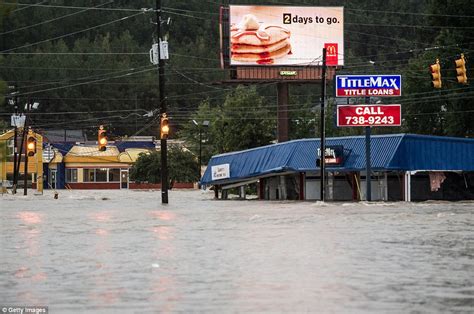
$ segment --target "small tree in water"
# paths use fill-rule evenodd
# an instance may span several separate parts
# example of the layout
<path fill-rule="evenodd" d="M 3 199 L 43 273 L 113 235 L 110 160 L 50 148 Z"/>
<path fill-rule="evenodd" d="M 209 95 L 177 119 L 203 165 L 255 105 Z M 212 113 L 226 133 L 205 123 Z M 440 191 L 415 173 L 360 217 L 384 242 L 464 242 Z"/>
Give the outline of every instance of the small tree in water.
<path fill-rule="evenodd" d="M 168 149 L 168 170 L 169 188 L 171 189 L 175 182 L 196 182 L 200 179 L 199 174 L 199 166 L 196 156 L 189 151 L 178 145 L 170 145 Z M 131 180 L 138 182 L 161 183 L 161 152 L 157 151 L 152 151 L 152 152 L 140 154 L 137 160 L 130 170 L 130 174 Z"/>

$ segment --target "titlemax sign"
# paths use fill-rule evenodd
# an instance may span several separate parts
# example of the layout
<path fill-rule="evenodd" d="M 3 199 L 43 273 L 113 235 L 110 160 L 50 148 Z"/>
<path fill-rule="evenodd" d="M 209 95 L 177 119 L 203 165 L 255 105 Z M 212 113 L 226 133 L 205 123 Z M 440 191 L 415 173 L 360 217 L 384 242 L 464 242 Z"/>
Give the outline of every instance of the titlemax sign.
<path fill-rule="evenodd" d="M 336 97 L 368 97 L 372 96 L 385 97 L 390 97 L 401 96 L 401 75 L 340 75 L 336 77 Z"/>

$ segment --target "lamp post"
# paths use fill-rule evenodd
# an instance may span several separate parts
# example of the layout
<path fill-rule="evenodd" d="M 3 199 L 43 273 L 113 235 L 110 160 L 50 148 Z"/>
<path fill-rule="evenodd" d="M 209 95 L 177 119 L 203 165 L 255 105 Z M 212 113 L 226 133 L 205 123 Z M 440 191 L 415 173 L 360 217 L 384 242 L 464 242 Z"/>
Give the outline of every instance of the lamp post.
<path fill-rule="evenodd" d="M 198 127 L 199 135 L 199 153 L 198 158 L 199 170 L 198 174 L 199 179 L 201 177 L 202 161 L 202 126 L 207 127 L 205 128 L 209 127 L 209 123 L 211 123 L 207 120 L 203 121 L 201 125 L 195 120 L 192 120 L 194 124 Z"/>

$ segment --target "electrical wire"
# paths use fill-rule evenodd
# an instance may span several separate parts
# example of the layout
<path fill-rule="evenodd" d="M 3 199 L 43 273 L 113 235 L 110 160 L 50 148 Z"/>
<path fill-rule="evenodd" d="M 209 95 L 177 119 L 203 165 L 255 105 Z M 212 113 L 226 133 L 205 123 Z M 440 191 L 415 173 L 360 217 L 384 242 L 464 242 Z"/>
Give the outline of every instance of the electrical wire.
<path fill-rule="evenodd" d="M 106 80 L 117 78 L 125 77 L 127 76 L 134 75 L 151 71 L 155 70 L 153 69 L 146 69 L 140 71 L 132 72 L 121 75 L 118 75 L 113 77 L 100 79 L 91 81 L 72 84 L 65 86 L 56 87 L 39 90 L 32 91 L 28 92 L 24 92 L 17 95 L 20 96 L 30 95 L 43 92 L 56 90 L 85 85 L 92 83 L 99 82 Z"/>
<path fill-rule="evenodd" d="M 91 10 L 89 9 L 83 9 L 85 10 L 75 12 L 48 20 L 44 21 L 31 25 L 3 32 L 0 33 L 0 35 L 4 35 L 28 29 L 42 25 L 50 23 L 56 21 L 85 12 Z M 99 7 L 113 3 L 113 1 L 109 1 L 109 2 L 97 5 L 96 7 Z M 45 2 L 47 1 L 42 1 Z"/>
<path fill-rule="evenodd" d="M 46 1 L 44 1 L 38 4 L 36 4 L 15 3 L 7 2 L 5 2 L 1 3 L 5 5 L 19 6 L 23 6 L 43 8 L 52 8 L 69 9 L 82 10 L 84 9 L 102 11 L 111 11 L 134 12 L 155 12 L 155 10 L 151 8 L 131 9 L 133 8 L 100 8 L 94 7 L 78 6 L 74 6 L 52 5 L 47 5 L 41 4 L 45 2 Z"/>
<path fill-rule="evenodd" d="M 21 46 L 0 51 L 0 53 L 6 53 L 11 52 L 15 50 L 30 47 L 35 46 L 39 44 L 44 43 L 55 40 L 79 34 L 88 31 L 109 25 L 129 19 L 143 14 L 143 12 L 142 12 L 135 14 L 124 17 L 108 22 L 91 27 L 74 32 L 58 36 L 44 40 L 28 44 Z"/>

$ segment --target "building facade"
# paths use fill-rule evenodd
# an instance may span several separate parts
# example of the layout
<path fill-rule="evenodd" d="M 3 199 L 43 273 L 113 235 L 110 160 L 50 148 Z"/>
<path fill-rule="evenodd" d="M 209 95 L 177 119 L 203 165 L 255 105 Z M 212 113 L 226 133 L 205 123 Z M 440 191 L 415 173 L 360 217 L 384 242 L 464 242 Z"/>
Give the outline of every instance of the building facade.
<path fill-rule="evenodd" d="M 161 188 L 160 184 L 136 183 L 131 181 L 129 175 L 130 169 L 141 154 L 159 149 L 159 145 L 151 138 L 147 140 L 130 140 L 109 142 L 105 151 L 100 151 L 97 144 L 88 144 L 76 142 L 43 142 L 43 138 L 40 134 L 34 133 L 37 145 L 36 154 L 28 159 L 28 174 L 27 183 L 28 187 L 35 188 L 40 192 L 44 189 L 157 189 Z M 14 131 L 9 131 L 0 136 L 0 154 L 1 158 L 0 171 L 1 187 L 10 186 L 13 181 Z M 24 151 L 23 149 L 18 182 L 21 188 L 24 183 Z M 193 188 L 194 183 L 175 183 L 174 188 Z"/>
<path fill-rule="evenodd" d="M 361 136 L 330 138 L 326 140 L 326 151 L 325 155 L 327 175 L 325 183 L 326 200 L 342 201 L 366 199 L 366 179 L 370 177 L 372 200 L 395 201 L 399 200 L 412 201 L 420 201 L 430 199 L 451 200 L 474 199 L 474 139 L 403 134 L 377 135 L 371 137 L 371 176 L 366 175 L 366 158 L 365 137 Z M 320 200 L 320 169 L 317 164 L 320 139 L 302 139 L 236 152 L 213 156 L 210 161 L 201 181 L 204 186 L 214 186 L 216 191 L 220 190 L 224 199 L 230 189 L 240 188 L 238 193 L 243 196 L 246 186 L 255 185 L 260 199 L 299 200 Z"/>

